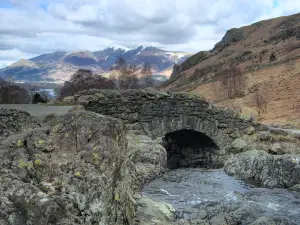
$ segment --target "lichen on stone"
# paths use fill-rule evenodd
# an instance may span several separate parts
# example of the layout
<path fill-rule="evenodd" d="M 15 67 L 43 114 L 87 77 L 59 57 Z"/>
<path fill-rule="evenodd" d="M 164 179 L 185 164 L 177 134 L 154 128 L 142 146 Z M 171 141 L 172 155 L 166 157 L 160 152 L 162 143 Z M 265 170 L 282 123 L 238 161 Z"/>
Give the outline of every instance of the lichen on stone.
<path fill-rule="evenodd" d="M 16 145 L 18 146 L 16 147 L 20 147 L 18 148 L 24 147 L 24 143 L 23 140 L 18 140 Z"/>
<path fill-rule="evenodd" d="M 100 158 L 99 153 L 93 152 L 93 156 L 94 162 L 96 165 L 100 164 Z"/>
<path fill-rule="evenodd" d="M 30 161 L 26 162 L 22 160 L 19 160 L 18 162 L 18 166 L 20 169 L 24 168 L 28 169 L 32 169 L 33 167 L 33 163 Z"/>
<path fill-rule="evenodd" d="M 40 159 L 35 159 L 34 161 L 34 165 L 39 166 L 42 164 Z"/>
<path fill-rule="evenodd" d="M 117 193 L 115 193 L 114 198 L 115 201 L 120 201 L 120 195 Z"/>
<path fill-rule="evenodd" d="M 81 172 L 78 171 L 73 174 L 77 177 L 80 177 L 81 176 Z"/>
<path fill-rule="evenodd" d="M 38 143 L 40 145 L 44 145 L 45 141 L 43 140 L 39 140 Z"/>

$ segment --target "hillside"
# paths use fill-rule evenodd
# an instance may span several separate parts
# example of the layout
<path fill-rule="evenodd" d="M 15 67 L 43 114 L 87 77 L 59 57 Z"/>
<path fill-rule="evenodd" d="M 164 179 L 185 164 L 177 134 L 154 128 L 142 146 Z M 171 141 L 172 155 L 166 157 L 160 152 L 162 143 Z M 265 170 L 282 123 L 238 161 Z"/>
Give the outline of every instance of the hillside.
<path fill-rule="evenodd" d="M 217 43 L 213 49 L 209 51 L 202 51 L 192 56 L 179 66 L 175 66 L 172 74 L 170 78 L 162 87 L 162 89 L 176 91 L 188 91 L 201 94 L 208 99 L 222 106 L 231 107 L 242 111 L 245 116 L 254 116 L 261 121 L 267 123 L 286 123 L 292 121 L 300 124 L 300 103 L 299 99 L 300 93 L 299 83 L 300 79 L 300 14 L 295 14 L 290 16 L 261 21 L 245 27 L 230 29 L 225 35 L 221 41 Z M 226 75 L 224 71 L 232 66 L 241 70 L 246 84 L 242 95 L 233 99 L 226 99 L 222 92 L 221 79 Z M 260 92 L 267 103 L 267 109 L 259 115 L 255 99 L 255 94 Z"/>
<path fill-rule="evenodd" d="M 16 80 L 29 81 L 52 81 L 61 82 L 67 80 L 75 72 L 80 68 L 92 70 L 95 73 L 99 73 L 99 74 L 107 72 L 120 56 L 124 58 L 128 64 L 134 64 L 141 66 L 146 62 L 151 63 L 153 71 L 155 75 L 166 76 L 170 76 L 174 63 L 181 63 L 187 59 L 192 54 L 181 52 L 166 51 L 155 47 L 145 47 L 141 46 L 137 48 L 128 50 L 123 49 L 107 48 L 103 50 L 93 52 L 85 50 L 73 52 L 55 52 L 38 56 L 27 60 L 23 59 L 7 67 L 0 70 L 0 77 L 13 76 Z"/>

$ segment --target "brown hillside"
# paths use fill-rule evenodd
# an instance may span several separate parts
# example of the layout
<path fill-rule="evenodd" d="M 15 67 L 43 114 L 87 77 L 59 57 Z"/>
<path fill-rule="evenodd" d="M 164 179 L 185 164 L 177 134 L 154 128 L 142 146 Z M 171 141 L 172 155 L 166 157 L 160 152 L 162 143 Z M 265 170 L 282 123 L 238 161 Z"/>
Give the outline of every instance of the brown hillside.
<path fill-rule="evenodd" d="M 255 23 L 251 25 L 239 28 L 235 28 L 228 31 L 220 42 L 216 44 L 212 50 L 200 52 L 191 57 L 179 66 L 175 66 L 170 80 L 165 83 L 162 88 L 166 90 L 179 91 L 189 91 L 198 93 L 222 106 L 232 107 L 241 110 L 243 114 L 257 116 L 262 122 L 271 123 L 284 123 L 300 119 L 300 14 L 294 15 L 267 20 Z M 240 98 L 225 100 L 220 89 L 219 80 L 224 74 L 225 69 L 230 65 L 239 68 L 243 71 L 243 76 L 246 81 L 246 87 L 244 91 L 245 96 Z M 267 110 L 258 116 L 257 109 L 254 99 L 255 94 L 253 90 L 258 90 L 262 93 L 267 102 Z"/>

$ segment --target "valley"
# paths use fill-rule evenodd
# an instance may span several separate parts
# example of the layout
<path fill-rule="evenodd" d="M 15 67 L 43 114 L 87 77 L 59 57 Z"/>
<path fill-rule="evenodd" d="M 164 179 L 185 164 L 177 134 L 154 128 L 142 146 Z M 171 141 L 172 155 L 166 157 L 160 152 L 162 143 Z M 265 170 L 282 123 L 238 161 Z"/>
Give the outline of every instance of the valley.
<path fill-rule="evenodd" d="M 290 16 L 277 18 L 258 22 L 251 25 L 239 28 L 235 28 L 228 31 L 220 42 L 216 44 L 212 50 L 197 53 L 188 59 L 174 70 L 170 80 L 165 83 L 162 87 L 163 90 L 186 91 L 197 93 L 220 106 L 224 106 L 238 110 L 247 117 L 254 117 L 261 122 L 270 124 L 275 123 L 285 124 L 286 123 L 292 123 L 298 127 L 299 109 L 299 90 L 298 86 L 300 77 L 300 14 L 296 14 Z M 223 77 L 228 75 L 226 71 L 230 66 L 241 70 L 245 85 L 242 96 L 231 98 L 226 98 L 221 82 Z M 267 108 L 262 112 L 258 112 L 255 96 L 257 92 L 262 95 L 267 103 Z M 270 57 L 274 54 L 274 58 Z"/>

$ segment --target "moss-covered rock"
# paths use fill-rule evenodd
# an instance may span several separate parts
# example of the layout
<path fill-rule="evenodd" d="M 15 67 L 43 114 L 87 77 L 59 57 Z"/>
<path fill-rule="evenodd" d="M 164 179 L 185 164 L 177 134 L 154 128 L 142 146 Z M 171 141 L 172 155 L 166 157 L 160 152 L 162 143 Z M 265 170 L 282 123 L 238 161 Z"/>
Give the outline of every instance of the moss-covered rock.
<path fill-rule="evenodd" d="M 4 223 L 13 225 L 30 224 L 34 225 L 47 224 L 51 225 L 58 224 L 77 224 L 130 224 L 135 216 L 137 206 L 133 196 L 141 188 L 136 176 L 136 169 L 128 157 L 127 143 L 125 126 L 120 120 L 85 111 L 76 111 L 54 118 L 46 123 L 45 128 L 30 131 L 4 139 L 0 143 L 0 199 L 7 199 L 1 202 L 1 218 Z"/>
<path fill-rule="evenodd" d="M 173 207 L 167 203 L 159 202 L 154 201 L 144 196 L 138 200 L 138 207 L 136 219 L 139 222 L 136 224 L 143 224 L 147 225 L 154 224 L 168 224 L 174 220 L 175 220 L 175 211 Z"/>
<path fill-rule="evenodd" d="M 26 112 L 14 109 L 10 109 L 0 108 L 0 140 L 9 136 L 15 133 L 25 131 L 33 128 L 37 128 L 40 126 L 36 119 L 30 116 L 30 114 Z"/>

